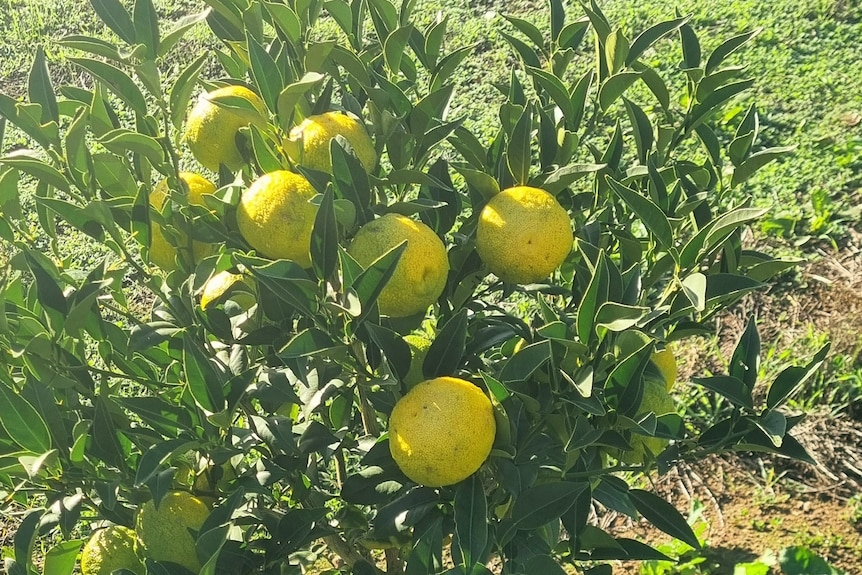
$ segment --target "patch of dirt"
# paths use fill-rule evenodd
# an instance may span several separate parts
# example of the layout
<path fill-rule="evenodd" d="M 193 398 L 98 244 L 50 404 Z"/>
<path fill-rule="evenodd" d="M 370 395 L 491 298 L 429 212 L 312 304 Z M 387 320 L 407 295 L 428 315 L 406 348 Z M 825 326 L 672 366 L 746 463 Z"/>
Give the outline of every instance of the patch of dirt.
<path fill-rule="evenodd" d="M 693 501 L 703 504 L 701 517 L 707 526 L 702 537 L 707 546 L 700 552 L 706 559 L 703 572 L 715 575 L 734 575 L 734 564 L 754 561 L 768 553 L 776 555 L 787 546 L 805 546 L 848 574 L 862 573 L 862 523 L 855 516 L 856 509 L 833 490 L 811 488 L 790 479 L 789 474 L 781 471 L 771 472 L 773 463 L 750 457 L 715 456 L 691 466 L 682 465 L 656 481 L 657 492 L 680 509 L 691 508 Z M 615 513 L 601 518 L 601 522 L 615 536 L 631 537 L 656 545 L 668 543 L 672 539 L 644 521 L 634 522 Z M 614 575 L 640 575 L 641 564 L 637 562 L 621 562 L 614 566 Z"/>

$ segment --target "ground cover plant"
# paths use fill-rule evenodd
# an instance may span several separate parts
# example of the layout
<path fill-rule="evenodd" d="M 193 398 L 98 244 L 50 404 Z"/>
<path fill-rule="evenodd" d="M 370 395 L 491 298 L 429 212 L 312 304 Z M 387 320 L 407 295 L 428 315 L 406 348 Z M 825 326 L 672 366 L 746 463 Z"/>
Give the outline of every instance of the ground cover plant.
<path fill-rule="evenodd" d="M 633 540 L 613 537 L 587 522 L 592 501 L 647 520 L 696 547 L 697 539 L 679 512 L 648 491 L 631 488 L 616 475 L 728 448 L 760 449 L 808 459 L 788 432 L 800 418 L 785 416 L 782 406 L 823 361 L 826 350 L 776 375 L 762 403 L 753 399 L 760 347 L 754 321 L 736 347 L 729 374 L 697 381 L 735 406 L 707 430 L 686 426 L 667 392 L 674 380 L 663 367 L 667 344 L 707 332 L 715 315 L 789 265 L 741 246 L 741 231 L 765 213 L 745 202 L 744 181 L 786 149 L 757 147 L 757 108 L 747 107 L 726 142 L 714 122 L 752 82 L 723 61 L 752 37 L 745 32 L 705 52 L 685 15 L 657 23 L 628 38 L 596 6 L 547 8 L 545 32 L 517 18 L 509 41 L 520 62 L 506 84 L 493 139 L 479 139 L 448 111 L 458 68 L 471 60 L 472 47 L 445 48 L 446 19 L 414 26 L 411 3 L 213 2 L 205 21 L 218 38 L 219 77 L 203 75 L 208 53 L 192 61 L 168 84 L 158 69 L 184 30 L 159 25 L 154 6 L 142 0 L 130 10 L 108 0 L 91 4 L 118 39 L 73 38 L 66 43 L 89 54 L 72 61 L 92 83 L 56 88 L 41 50 L 29 73 L 27 103 L 2 97 L 2 116 L 42 148 L 3 155 L 4 239 L 12 247 L 5 278 L 7 360 L 1 389 L 12 410 L 3 411 L 4 478 L 15 501 L 44 497 L 18 530 L 8 572 L 29 573 L 36 539 L 60 531 L 62 540 L 46 554 L 46 571 L 70 573 L 87 530 L 111 524 L 137 528 L 131 545 L 150 572 L 299 571 L 321 542 L 344 562 L 331 572 L 483 573 L 494 558 L 506 573 L 562 572 L 560 565 L 591 566 L 613 558 L 662 559 L 658 552 Z M 111 255 L 87 268 L 59 265 L 58 221 L 104 245 Z M 36 220 L 52 244 L 45 255 L 16 207 L 20 182 L 35 182 Z M 684 65 L 670 84 L 645 60 L 656 44 L 681 45 Z M 214 171 L 204 177 L 179 170 L 184 145 Z M 151 314 L 138 314 L 128 296 L 133 285 L 154 299 Z M 416 330 L 433 343 L 423 349 L 403 338 Z M 154 538 L 145 518 L 161 511 Z M 427 413 L 429 406 L 447 405 L 441 416 Z M 595 56 L 588 66 L 574 66 L 588 52 Z"/>

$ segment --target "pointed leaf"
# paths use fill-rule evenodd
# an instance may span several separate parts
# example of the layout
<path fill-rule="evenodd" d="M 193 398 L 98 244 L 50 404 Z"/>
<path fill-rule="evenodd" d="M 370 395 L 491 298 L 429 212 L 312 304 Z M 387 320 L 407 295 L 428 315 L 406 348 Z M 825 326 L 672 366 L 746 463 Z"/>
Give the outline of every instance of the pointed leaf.
<path fill-rule="evenodd" d="M 630 498 L 641 514 L 657 528 L 697 549 L 701 549 L 701 544 L 694 532 L 685 519 L 674 506 L 652 493 L 644 490 L 633 489 L 628 492 Z"/>
<path fill-rule="evenodd" d="M 460 367 L 466 344 L 468 323 L 467 310 L 463 308 L 459 313 L 451 317 L 442 327 L 428 350 L 422 366 L 423 376 L 429 379 L 441 376 L 450 376 L 455 375 Z"/>
<path fill-rule="evenodd" d="M 608 175 L 605 180 L 610 184 L 611 188 L 635 214 L 663 248 L 670 250 L 673 246 L 673 231 L 667 218 L 662 210 L 648 198 L 618 182 Z"/>
<path fill-rule="evenodd" d="M 124 41 L 131 45 L 135 43 L 135 27 L 129 14 L 119 0 L 90 0 L 90 3 L 98 15 L 105 24 Z"/>
<path fill-rule="evenodd" d="M 49 429 L 39 413 L 25 398 L 10 387 L 4 381 L 0 380 L 0 399 L 5 407 L 0 410 L 0 424 L 12 440 L 23 449 L 32 453 L 40 455 L 49 451 L 52 445 Z"/>
<path fill-rule="evenodd" d="M 338 232 L 334 206 L 334 196 L 331 186 L 325 192 L 316 215 L 311 237 L 311 246 L 312 266 L 318 278 L 325 281 L 331 277 L 338 265 Z"/>

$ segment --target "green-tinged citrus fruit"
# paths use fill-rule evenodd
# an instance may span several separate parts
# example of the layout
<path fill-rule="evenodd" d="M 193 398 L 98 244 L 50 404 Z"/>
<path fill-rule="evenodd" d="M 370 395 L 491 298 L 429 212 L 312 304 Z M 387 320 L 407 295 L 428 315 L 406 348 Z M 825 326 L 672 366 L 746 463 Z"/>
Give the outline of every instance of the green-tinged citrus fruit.
<path fill-rule="evenodd" d="M 236 137 L 239 129 L 250 124 L 261 126 L 265 124 L 267 114 L 265 105 L 259 96 L 246 87 L 234 85 L 223 87 L 201 95 L 186 119 L 186 130 L 184 136 L 194 157 L 205 167 L 217 172 L 221 163 L 233 171 L 240 168 L 244 162 L 242 155 L 236 144 Z M 239 97 L 250 103 L 252 109 L 248 110 L 233 106 L 225 99 L 229 97 Z M 219 104 L 220 98 L 224 103 Z"/>
<path fill-rule="evenodd" d="M 553 195 L 541 189 L 524 186 L 518 186 L 501 191 L 488 202 L 481 212 L 476 235 L 476 247 L 478 254 L 492 272 L 504 281 L 521 284 L 533 283 L 546 278 L 561 264 L 572 249 L 573 241 L 572 225 L 569 216 Z"/>
<path fill-rule="evenodd" d="M 155 223 L 151 228 L 151 234 L 149 252 L 149 260 L 164 271 L 171 271 L 176 269 L 176 260 L 178 253 L 178 246 L 186 254 L 187 238 L 181 231 L 175 245 L 166 238 L 160 227 Z M 179 174 L 187 195 L 187 203 L 195 205 L 204 205 L 203 195 L 215 192 L 216 188 L 210 181 L 198 174 L 184 172 Z M 169 192 L 167 180 L 162 180 L 152 191 L 149 198 L 150 204 L 157 210 L 161 210 Z M 192 241 L 193 263 L 196 263 L 213 252 L 213 246 L 204 242 Z"/>
<path fill-rule="evenodd" d="M 202 566 L 195 550 L 196 532 L 200 529 L 210 512 L 208 506 L 200 499 L 186 492 L 174 491 L 165 495 L 157 509 L 151 500 L 141 506 L 137 516 L 136 529 L 141 555 L 154 560 L 176 563 L 194 572 L 199 571 Z"/>
<path fill-rule="evenodd" d="M 476 386 L 465 380 L 449 377 L 442 377 L 418 383 L 396 403 L 389 420 L 389 444 L 391 453 L 396 463 L 406 476 L 417 483 L 432 487 L 448 485 L 460 482 L 477 471 L 489 455 L 495 438 L 496 427 L 492 404 L 487 396 Z"/>
<path fill-rule="evenodd" d="M 226 299 L 230 299 L 236 302 L 242 309 L 247 310 L 256 304 L 255 291 L 255 281 L 253 277 L 244 274 L 234 273 L 224 270 L 212 276 L 204 285 L 200 301 L 201 308 L 205 309 Z"/>
<path fill-rule="evenodd" d="M 145 574 L 145 568 L 142 561 L 135 553 L 136 536 L 135 531 L 123 526 L 111 526 L 95 531 L 84 545 L 81 555 L 81 574 L 86 575 L 109 575 L 114 571 L 120 569 L 126 569 L 141 575 Z"/>
<path fill-rule="evenodd" d="M 410 368 L 407 374 L 404 378 L 404 382 L 408 389 L 414 386 L 424 380 L 423 371 L 423 364 L 433 340 L 422 334 L 410 334 L 403 338 L 410 350 L 411 358 Z"/>
<path fill-rule="evenodd" d="M 292 161 L 308 168 L 329 173 L 332 173 L 331 140 L 339 135 L 345 138 L 352 147 L 357 157 L 367 172 L 373 170 L 377 162 L 377 156 L 371 139 L 362 123 L 353 116 L 337 112 L 328 112 L 323 114 L 310 116 L 291 130 L 290 137 L 285 143 L 285 149 Z"/>
<path fill-rule="evenodd" d="M 672 351 L 670 348 L 666 348 L 661 351 L 652 354 L 651 359 L 661 373 L 666 384 L 667 391 L 671 390 L 676 382 L 678 371 L 676 360 Z"/>
<path fill-rule="evenodd" d="M 363 267 L 367 267 L 377 259 L 406 240 L 407 245 L 390 280 L 381 293 L 378 300 L 380 312 L 391 317 L 405 317 L 423 312 L 438 299 L 445 287 L 449 269 L 448 257 L 444 244 L 431 228 L 422 223 L 402 215 L 389 213 L 364 225 L 355 236 L 348 251 Z"/>
<path fill-rule="evenodd" d="M 660 382 L 645 379 L 642 399 L 636 419 L 653 411 L 657 416 L 675 412 L 676 408 L 675 402 L 668 392 L 665 386 Z M 631 442 L 633 449 L 617 453 L 616 455 L 621 462 L 632 464 L 642 464 L 647 458 L 647 452 L 653 456 L 657 455 L 662 452 L 669 443 L 667 439 L 656 437 L 650 437 L 633 433 Z"/>
<path fill-rule="evenodd" d="M 305 268 L 311 267 L 310 240 L 318 207 L 308 201 L 316 195 L 315 190 L 305 178 L 289 171 L 279 170 L 262 175 L 243 193 L 237 211 L 237 223 L 243 238 L 259 253 L 270 258 L 291 260 Z"/>

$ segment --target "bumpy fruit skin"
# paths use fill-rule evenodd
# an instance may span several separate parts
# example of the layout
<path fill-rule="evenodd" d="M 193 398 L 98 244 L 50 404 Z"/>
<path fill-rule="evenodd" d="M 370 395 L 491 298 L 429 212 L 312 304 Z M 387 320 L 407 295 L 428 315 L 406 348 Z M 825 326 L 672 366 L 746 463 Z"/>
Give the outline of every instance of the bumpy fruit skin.
<path fill-rule="evenodd" d="M 210 511 L 206 504 L 198 498 L 186 492 L 174 491 L 165 495 L 157 510 L 152 500 L 141 506 L 137 516 L 136 529 L 139 545 L 139 554 L 153 560 L 177 563 L 194 572 L 198 572 L 202 567 L 195 550 L 195 538 L 188 530 L 198 531 L 208 516 Z"/>
<path fill-rule="evenodd" d="M 200 96 L 196 104 L 187 117 L 186 124 L 185 138 L 193 155 L 202 165 L 211 170 L 217 172 L 221 163 L 234 172 L 243 165 L 244 161 L 235 139 L 239 129 L 250 124 L 261 126 L 265 124 L 267 114 L 265 104 L 259 96 L 244 86 L 226 86 Z M 225 96 L 236 96 L 249 101 L 256 110 L 257 114 L 247 112 L 218 105 L 212 101 Z"/>
<path fill-rule="evenodd" d="M 492 272 L 504 281 L 520 284 L 533 283 L 546 278 L 561 264 L 572 249 L 573 241 L 572 225 L 568 214 L 551 194 L 541 189 L 525 186 L 517 186 L 500 192 L 489 201 L 481 212 L 476 235 L 476 247 L 478 254 Z"/>
<path fill-rule="evenodd" d="M 389 282 L 382 291 L 378 299 L 380 312 L 391 317 L 407 317 L 424 311 L 439 298 L 445 288 L 449 269 L 448 256 L 444 244 L 431 228 L 422 223 L 402 215 L 389 213 L 364 225 L 355 236 L 347 252 L 366 268 L 374 261 L 406 240 L 407 245 Z"/>
<path fill-rule="evenodd" d="M 149 250 L 149 258 L 151 262 L 166 272 L 173 271 L 176 267 L 177 249 L 164 235 L 158 225 L 154 224 L 151 229 L 151 234 Z M 179 174 L 180 178 L 184 183 L 187 190 L 187 199 L 189 204 L 204 205 L 203 195 L 215 192 L 216 188 L 211 182 L 199 174 L 184 172 Z M 168 193 L 168 187 L 167 180 L 162 180 L 153 190 L 149 198 L 150 204 L 157 210 L 161 210 Z M 203 242 L 193 241 L 192 247 L 194 264 L 212 253 L 212 246 Z M 181 235 L 178 242 L 184 247 L 188 241 Z"/>
<path fill-rule="evenodd" d="M 424 335 L 416 334 L 410 334 L 403 338 L 410 350 L 411 358 L 410 368 L 403 380 L 408 389 L 412 388 L 417 384 L 424 380 L 423 371 L 423 363 L 430 347 L 433 341 Z"/>
<path fill-rule="evenodd" d="M 661 373 L 666 384 L 667 392 L 672 389 L 677 379 L 678 371 L 676 360 L 672 351 L 669 347 L 663 350 L 652 354 L 651 359 Z"/>
<path fill-rule="evenodd" d="M 372 140 L 363 125 L 353 116 L 335 112 L 328 112 L 323 114 L 310 116 L 291 130 L 289 139 L 285 143 L 285 147 L 291 160 L 305 167 L 332 174 L 332 162 L 330 150 L 331 140 L 341 134 L 351 145 L 356 155 L 367 172 L 371 172 L 377 164 L 377 157 Z"/>
<path fill-rule="evenodd" d="M 310 240 L 318 207 L 308 201 L 316 195 L 315 189 L 305 178 L 289 171 L 279 170 L 262 175 L 243 193 L 237 211 L 237 223 L 242 237 L 259 253 L 270 258 L 291 260 L 305 268 L 311 268 Z"/>
<path fill-rule="evenodd" d="M 398 401 L 391 414 L 389 424 L 389 447 L 394 460 L 407 477 L 417 483 L 431 487 L 455 484 L 475 473 L 489 456 L 495 438 L 496 428 L 492 405 L 488 397 L 476 386 L 465 380 L 449 377 L 441 377 L 419 383 Z"/>
<path fill-rule="evenodd" d="M 108 575 L 117 569 L 127 569 L 139 575 L 146 573 L 142 560 L 135 554 L 136 535 L 134 530 L 121 526 L 111 526 L 95 531 L 83 547 L 81 555 L 81 571 L 83 575 Z"/>
<path fill-rule="evenodd" d="M 655 381 L 645 380 L 641 404 L 638 410 L 638 417 L 645 415 L 650 412 L 654 412 L 658 416 L 675 412 L 676 408 L 674 401 L 663 384 Z M 647 450 L 653 455 L 657 455 L 662 452 L 669 443 L 667 439 L 655 437 L 649 437 L 633 433 L 631 442 L 633 449 L 615 454 L 620 461 L 630 464 L 641 464 L 645 462 L 647 455 Z"/>

